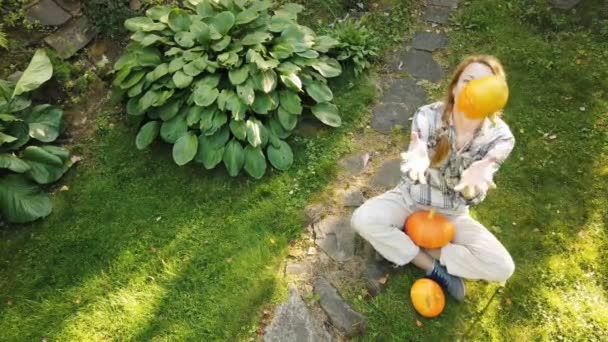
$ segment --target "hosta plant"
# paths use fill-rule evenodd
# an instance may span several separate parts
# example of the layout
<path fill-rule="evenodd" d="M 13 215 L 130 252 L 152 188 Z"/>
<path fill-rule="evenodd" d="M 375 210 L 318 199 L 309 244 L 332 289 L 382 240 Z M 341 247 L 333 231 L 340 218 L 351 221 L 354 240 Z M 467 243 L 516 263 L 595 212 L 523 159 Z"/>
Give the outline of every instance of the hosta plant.
<path fill-rule="evenodd" d="M 231 176 L 237 176 L 243 169 L 254 178 L 260 178 L 266 173 L 267 161 L 278 170 L 288 169 L 293 161 L 292 149 L 285 140 L 296 127 L 301 116 L 309 111 L 326 125 L 336 127 L 341 125 L 341 120 L 326 78 L 338 76 L 342 71 L 338 61 L 327 56 L 328 50 L 338 45 L 338 41 L 329 36 L 316 35 L 310 28 L 297 24 L 297 15 L 304 7 L 290 3 L 273 10 L 271 1 L 249 0 L 188 0 L 185 8 L 155 7 L 148 9 L 145 16 L 125 20 L 125 28 L 134 32 L 126 52 L 114 65 L 116 74 L 114 85 L 127 95 L 126 112 L 143 120 L 135 141 L 137 148 L 144 149 L 158 137 L 173 146 L 173 159 L 180 166 L 195 160 L 209 170 L 223 163 Z"/>
<path fill-rule="evenodd" d="M 59 135 L 63 113 L 60 108 L 47 104 L 33 105 L 29 94 L 51 78 L 53 71 L 52 65 L 44 50 L 37 50 L 29 65 L 16 83 L 0 80 L 0 219 L 20 223 L 32 221 L 48 215 L 52 210 L 50 198 L 38 185 L 56 182 L 68 169 L 72 163 L 68 151 L 61 147 L 50 145 Z"/>

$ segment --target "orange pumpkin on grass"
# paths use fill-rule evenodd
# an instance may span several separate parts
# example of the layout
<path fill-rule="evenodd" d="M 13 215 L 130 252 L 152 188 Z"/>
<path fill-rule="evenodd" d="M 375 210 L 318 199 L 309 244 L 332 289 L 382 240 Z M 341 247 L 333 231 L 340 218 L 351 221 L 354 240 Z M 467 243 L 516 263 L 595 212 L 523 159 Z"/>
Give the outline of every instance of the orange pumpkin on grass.
<path fill-rule="evenodd" d="M 410 292 L 411 301 L 416 311 L 421 315 L 427 318 L 432 318 L 438 316 L 443 310 L 445 306 L 445 296 L 440 286 L 434 281 L 430 279 L 424 278 L 416 281 L 412 286 Z"/>
<path fill-rule="evenodd" d="M 454 237 L 454 225 L 444 216 L 432 210 L 430 211 L 419 211 L 412 214 L 408 217 L 405 223 L 405 231 L 415 244 L 424 248 L 439 248 L 445 246 Z"/>

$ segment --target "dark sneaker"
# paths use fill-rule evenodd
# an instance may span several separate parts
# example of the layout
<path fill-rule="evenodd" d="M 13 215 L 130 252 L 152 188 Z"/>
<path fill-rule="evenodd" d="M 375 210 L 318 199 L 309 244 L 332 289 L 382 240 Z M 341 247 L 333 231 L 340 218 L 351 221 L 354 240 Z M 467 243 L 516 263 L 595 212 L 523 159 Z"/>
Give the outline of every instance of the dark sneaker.
<path fill-rule="evenodd" d="M 457 301 L 463 301 L 465 296 L 465 288 L 464 281 L 459 277 L 451 275 L 448 273 L 445 267 L 440 265 L 438 261 L 435 260 L 433 270 L 427 276 L 435 281 Z"/>

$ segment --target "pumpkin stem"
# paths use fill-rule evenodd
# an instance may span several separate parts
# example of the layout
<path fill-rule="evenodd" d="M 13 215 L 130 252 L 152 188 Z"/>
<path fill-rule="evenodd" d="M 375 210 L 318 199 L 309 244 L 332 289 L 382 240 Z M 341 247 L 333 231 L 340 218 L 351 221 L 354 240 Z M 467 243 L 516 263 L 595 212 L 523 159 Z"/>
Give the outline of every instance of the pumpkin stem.
<path fill-rule="evenodd" d="M 436 212 L 434 209 L 430 209 L 428 217 L 429 219 L 433 219 L 434 216 Z"/>

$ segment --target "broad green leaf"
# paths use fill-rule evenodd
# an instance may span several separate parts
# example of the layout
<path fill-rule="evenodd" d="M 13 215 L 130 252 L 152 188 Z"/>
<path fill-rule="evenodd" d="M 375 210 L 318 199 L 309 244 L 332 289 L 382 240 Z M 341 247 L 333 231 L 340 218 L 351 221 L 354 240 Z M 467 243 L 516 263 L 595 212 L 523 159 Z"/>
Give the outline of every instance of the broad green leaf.
<path fill-rule="evenodd" d="M 168 68 L 169 73 L 174 73 L 179 70 L 183 68 L 183 67 L 186 63 L 185 59 L 181 58 L 176 58 L 172 60 L 169 64 L 169 70 Z"/>
<path fill-rule="evenodd" d="M 203 135 L 199 136 L 199 145 L 197 153 L 194 159 L 195 161 L 203 164 L 206 169 L 211 169 L 217 166 L 222 160 L 224 154 L 226 142 L 229 140 L 229 132 L 227 129 L 223 129 L 210 136 Z"/>
<path fill-rule="evenodd" d="M 13 93 L 13 97 L 36 89 L 51 78 L 53 72 L 53 68 L 50 60 L 43 49 L 39 49 L 35 53 L 28 66 L 16 84 Z"/>
<path fill-rule="evenodd" d="M 3 130 L 5 132 L 0 132 L 0 143 L 3 151 L 12 151 L 16 150 L 27 143 L 30 139 L 29 132 L 29 126 L 26 122 L 22 121 L 13 121 L 8 123 Z M 4 143 L 1 143 L 3 141 L 4 139 Z"/>
<path fill-rule="evenodd" d="M 283 75 L 296 74 L 302 70 L 301 67 L 298 66 L 290 62 L 283 62 L 278 66 L 276 70 Z"/>
<path fill-rule="evenodd" d="M 314 32 L 308 28 L 304 26 L 296 25 L 289 25 L 282 31 L 281 36 L 281 41 L 283 41 L 292 44 L 294 52 L 300 52 L 305 51 L 311 48 L 314 44 Z"/>
<path fill-rule="evenodd" d="M 297 15 L 304 10 L 304 6 L 294 3 L 286 3 L 277 10 L 274 12 L 278 14 L 276 15 L 281 15 L 289 17 L 294 20 L 298 19 L 297 18 Z"/>
<path fill-rule="evenodd" d="M 216 74 L 212 75 L 208 75 L 202 78 L 196 82 L 196 86 L 207 85 L 210 87 L 214 88 L 218 87 L 220 79 L 220 75 Z"/>
<path fill-rule="evenodd" d="M 225 112 L 216 112 L 213 118 L 212 122 L 211 127 L 206 133 L 207 134 L 213 134 L 219 130 L 228 122 L 228 118 Z"/>
<path fill-rule="evenodd" d="M 133 32 L 144 31 L 142 32 L 161 31 L 166 27 L 165 24 L 156 22 L 148 17 L 135 17 L 127 19 L 124 23 L 124 27 L 128 30 Z"/>
<path fill-rule="evenodd" d="M 238 141 L 234 139 L 227 143 L 224 153 L 223 158 L 224 163 L 227 169 L 230 176 L 234 177 L 238 175 L 243 167 L 245 160 L 245 156 L 244 151 L 241 145 Z"/>
<path fill-rule="evenodd" d="M 192 132 L 188 132 L 180 137 L 176 142 L 173 147 L 172 153 L 174 161 L 177 165 L 182 166 L 186 164 L 192 160 L 197 153 L 198 145 L 198 139 Z"/>
<path fill-rule="evenodd" d="M 183 72 L 187 75 L 194 77 L 197 76 L 204 71 L 206 64 L 206 58 L 199 58 L 187 64 L 183 67 Z"/>
<path fill-rule="evenodd" d="M 292 20 L 289 16 L 283 15 L 274 15 L 271 19 L 270 24 L 268 28 L 271 32 L 281 32 L 285 30 L 286 28 L 295 24 L 294 20 Z"/>
<path fill-rule="evenodd" d="M 188 31 L 192 22 L 189 14 L 185 11 L 178 8 L 173 8 L 168 16 L 168 23 L 170 28 L 175 32 L 184 31 Z"/>
<path fill-rule="evenodd" d="M 279 107 L 278 111 L 277 112 L 278 120 L 285 130 L 290 131 L 294 129 L 298 122 L 298 115 L 291 114 L 282 107 Z"/>
<path fill-rule="evenodd" d="M 154 107 L 158 107 L 164 105 L 168 99 L 172 97 L 175 91 L 174 89 L 168 89 L 170 90 L 166 90 L 159 92 L 155 102 L 153 104 Z"/>
<path fill-rule="evenodd" d="M 263 146 L 267 143 L 268 139 L 268 133 L 265 127 L 262 122 L 256 119 L 252 118 L 246 121 L 246 133 L 247 139 L 250 145 L 254 147 Z"/>
<path fill-rule="evenodd" d="M 311 66 L 316 70 L 323 76 L 327 78 L 335 77 L 340 75 L 342 71 L 341 67 L 338 61 L 334 59 L 330 58 L 324 56 L 314 62 Z"/>
<path fill-rule="evenodd" d="M 20 223 L 30 222 L 49 215 L 52 209 L 52 205 L 49 196 L 45 193 L 36 185 L 28 181 L 20 175 L 9 175 L 4 177 L 0 178 L 0 211 L 3 217 L 9 222 Z"/>
<path fill-rule="evenodd" d="M 181 70 L 179 70 L 173 75 L 172 79 L 175 84 L 176 88 L 181 89 L 188 87 L 192 82 L 193 81 L 193 77 L 186 74 Z"/>
<path fill-rule="evenodd" d="M 242 101 L 239 97 L 235 95 L 236 96 L 231 96 L 227 99 L 226 108 L 231 111 L 233 120 L 244 120 L 249 106 Z"/>
<path fill-rule="evenodd" d="M 291 44 L 287 42 L 280 42 L 272 47 L 270 52 L 271 56 L 277 59 L 283 60 L 289 58 L 294 52 L 292 44 Z"/>
<path fill-rule="evenodd" d="M 301 52 L 299 52 L 295 53 L 299 56 L 310 59 L 315 59 L 319 57 L 319 53 L 317 51 L 309 49 Z"/>
<path fill-rule="evenodd" d="M 163 121 L 167 121 L 174 117 L 179 111 L 181 103 L 179 100 L 174 100 L 169 102 L 168 102 L 161 106 L 157 109 L 159 116 Z"/>
<path fill-rule="evenodd" d="M 0 121 L 7 121 L 5 122 L 14 121 L 18 121 L 21 119 L 19 119 L 15 116 L 11 114 L 0 114 Z"/>
<path fill-rule="evenodd" d="M 210 1 L 201 1 L 196 7 L 196 11 L 199 16 L 201 16 L 202 19 L 215 16 L 217 13 L 213 6 L 211 5 Z"/>
<path fill-rule="evenodd" d="M 254 112 L 260 114 L 266 114 L 272 109 L 273 105 L 273 99 L 270 95 L 263 93 L 257 93 L 256 92 L 254 101 L 251 107 Z"/>
<path fill-rule="evenodd" d="M 16 137 L 6 134 L 5 134 L 2 132 L 0 132 L 0 145 L 1 145 L 5 143 L 10 143 L 16 141 L 17 139 Z"/>
<path fill-rule="evenodd" d="M 169 73 L 169 66 L 166 62 L 161 64 L 157 65 L 154 70 L 151 71 L 146 74 L 146 80 L 151 83 L 154 82 Z"/>
<path fill-rule="evenodd" d="M 339 115 L 338 108 L 334 104 L 328 103 L 319 103 L 311 108 L 312 113 L 322 122 L 327 125 L 333 127 L 337 127 L 341 126 L 341 119 Z"/>
<path fill-rule="evenodd" d="M 295 74 L 289 74 L 287 75 L 282 75 L 280 76 L 281 80 L 287 87 L 297 91 L 300 92 L 302 87 L 302 82 L 299 77 Z"/>
<path fill-rule="evenodd" d="M 254 84 L 258 90 L 260 90 L 267 94 L 271 92 L 276 89 L 277 83 L 277 73 L 272 70 L 265 70 L 267 71 L 262 71 L 255 75 L 254 80 Z"/>
<path fill-rule="evenodd" d="M 150 121 L 141 127 L 136 137 L 136 145 L 137 149 L 142 150 L 149 146 L 157 137 L 159 135 L 161 124 L 159 121 Z"/>
<path fill-rule="evenodd" d="M 174 39 L 180 46 L 186 48 L 190 48 L 194 46 L 194 41 L 195 37 L 193 33 L 189 32 L 182 31 L 175 33 Z"/>
<path fill-rule="evenodd" d="M 228 52 L 218 55 L 217 60 L 219 64 L 220 65 L 226 67 L 224 68 L 229 68 L 237 64 L 239 60 L 237 53 L 233 52 Z"/>
<path fill-rule="evenodd" d="M 159 100 L 160 94 L 157 92 L 153 90 L 148 90 L 139 100 L 137 106 L 140 110 L 145 112 L 147 110 L 151 107 L 153 106 L 153 104 Z"/>
<path fill-rule="evenodd" d="M 235 22 L 235 17 L 233 13 L 228 11 L 224 11 L 216 15 L 211 18 L 210 23 L 217 31 L 219 33 L 223 36 L 227 34 L 232 27 L 234 26 Z"/>
<path fill-rule="evenodd" d="M 297 93 L 290 90 L 279 90 L 280 102 L 280 106 L 290 113 L 293 114 L 302 114 L 302 109 L 301 100 Z"/>
<path fill-rule="evenodd" d="M 235 17 L 235 22 L 237 25 L 241 25 L 249 23 L 253 21 L 258 18 L 259 14 L 256 10 L 251 9 L 247 9 L 237 14 L 236 19 Z"/>
<path fill-rule="evenodd" d="M 167 38 L 159 36 L 155 34 L 149 34 L 144 36 L 142 40 L 140 42 L 141 45 L 145 47 L 152 45 L 160 41 L 160 42 L 167 43 L 169 40 Z"/>
<path fill-rule="evenodd" d="M 31 106 L 32 102 L 29 95 L 25 94 L 17 96 L 15 96 L 11 98 L 8 104 L 8 108 L 6 108 L 7 111 L 11 113 L 16 113 L 25 109 Z"/>
<path fill-rule="evenodd" d="M 5 153 L 0 153 L 0 169 L 8 169 L 14 172 L 19 173 L 23 173 L 30 170 L 30 165 L 25 162 L 13 154 Z"/>
<path fill-rule="evenodd" d="M 242 67 L 229 70 L 229 73 L 228 73 L 230 81 L 233 85 L 238 85 L 243 83 L 248 78 L 249 72 L 249 66 L 247 65 L 242 66 Z"/>
<path fill-rule="evenodd" d="M 28 176 L 39 184 L 48 184 L 56 181 L 68 170 L 71 165 L 69 158 L 69 152 L 65 149 L 53 146 L 28 146 L 24 151 L 21 157 L 23 161 L 27 162 L 31 169 L 27 173 Z"/>
<path fill-rule="evenodd" d="M 187 115 L 186 122 L 187 120 L 187 125 L 190 127 L 200 122 L 201 117 L 203 109 L 202 107 L 197 106 L 193 106 L 189 108 Z"/>
<path fill-rule="evenodd" d="M 268 159 L 273 166 L 279 170 L 284 171 L 290 168 L 293 163 L 293 153 L 291 148 L 285 141 L 280 141 L 278 148 L 272 145 L 268 145 L 267 152 Z"/>
<path fill-rule="evenodd" d="M 133 69 L 131 68 L 124 68 L 122 69 L 116 73 L 116 76 L 112 84 L 114 86 L 120 86 L 128 77 Z"/>
<path fill-rule="evenodd" d="M 273 37 L 271 33 L 258 31 L 257 32 L 253 32 L 246 35 L 245 35 L 241 41 L 242 45 L 246 46 L 251 45 L 255 45 L 270 41 Z"/>
<path fill-rule="evenodd" d="M 195 103 L 199 106 L 204 107 L 211 105 L 217 98 L 219 94 L 219 89 L 203 84 L 195 87 L 193 94 L 193 99 Z"/>
<path fill-rule="evenodd" d="M 167 23 L 168 21 L 168 16 L 171 10 L 171 8 L 167 6 L 155 6 L 151 8 L 149 8 L 146 12 L 146 16 L 154 20 L 163 22 Z"/>
<path fill-rule="evenodd" d="M 230 36 L 226 36 L 222 38 L 222 39 L 211 45 L 211 47 L 214 51 L 219 52 L 223 51 L 229 45 L 231 41 L 231 37 Z"/>
<path fill-rule="evenodd" d="M 207 134 L 211 129 L 213 125 L 213 121 L 216 113 L 217 113 L 217 107 L 216 109 L 214 105 L 209 107 L 204 108 L 201 112 L 201 117 L 199 125 L 200 128 L 203 133 Z"/>
<path fill-rule="evenodd" d="M 244 168 L 247 173 L 255 179 L 259 179 L 263 177 L 265 173 L 267 165 L 266 164 L 266 159 L 260 147 L 254 147 L 247 145 L 244 151 L 245 157 Z"/>
<path fill-rule="evenodd" d="M 331 49 L 338 46 L 340 43 L 339 41 L 330 36 L 324 35 L 320 36 L 317 36 L 315 40 L 315 45 L 314 43 L 313 48 L 317 51 L 324 53 L 326 53 Z"/>
<path fill-rule="evenodd" d="M 211 34 L 209 28 L 207 24 L 201 21 L 194 21 L 190 27 L 190 31 L 193 35 L 195 40 L 201 44 L 205 45 L 206 46 L 211 40 Z"/>
<path fill-rule="evenodd" d="M 250 81 L 245 83 L 240 85 L 237 85 L 237 92 L 238 96 L 242 99 L 244 103 L 248 105 L 252 105 L 254 103 L 255 97 L 255 93 Z"/>
<path fill-rule="evenodd" d="M 328 102 L 333 99 L 333 95 L 329 87 L 325 84 L 321 82 L 315 80 L 305 81 L 305 89 L 309 96 L 314 99 L 317 103 Z"/>
<path fill-rule="evenodd" d="M 145 76 L 146 72 L 142 70 L 130 74 L 120 85 L 120 88 L 124 90 L 128 89 L 135 85 Z"/>
<path fill-rule="evenodd" d="M 231 120 L 230 125 L 229 123 L 230 130 L 235 137 L 240 140 L 245 140 L 247 135 L 247 131 L 246 122 L 242 120 L 239 121 L 235 120 Z"/>
<path fill-rule="evenodd" d="M 58 137 L 63 113 L 63 111 L 58 107 L 46 104 L 44 105 L 39 105 L 33 108 L 26 121 L 29 125 L 29 136 L 42 142 L 52 142 Z"/>
<path fill-rule="evenodd" d="M 188 126 L 186 120 L 186 112 L 181 112 L 171 119 L 162 123 L 160 131 L 160 135 L 163 140 L 168 143 L 174 144 L 177 140 L 180 137 L 188 131 Z"/>
<path fill-rule="evenodd" d="M 268 123 L 268 126 L 271 132 L 279 138 L 281 139 L 285 139 L 291 135 L 290 131 L 286 130 L 282 125 L 276 118 L 272 118 Z M 286 113 L 284 110 L 282 111 Z M 292 116 L 296 117 L 295 115 Z M 296 122 L 297 124 L 297 119 Z"/>
<path fill-rule="evenodd" d="M 127 114 L 134 116 L 139 116 L 144 114 L 145 113 L 145 109 L 143 109 L 139 106 L 139 102 L 140 98 L 136 97 L 134 97 L 129 99 L 126 106 L 126 110 Z"/>

